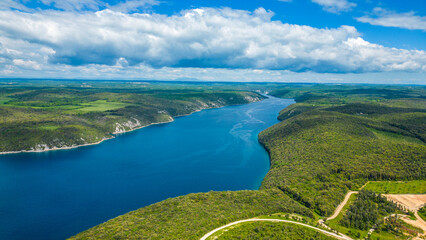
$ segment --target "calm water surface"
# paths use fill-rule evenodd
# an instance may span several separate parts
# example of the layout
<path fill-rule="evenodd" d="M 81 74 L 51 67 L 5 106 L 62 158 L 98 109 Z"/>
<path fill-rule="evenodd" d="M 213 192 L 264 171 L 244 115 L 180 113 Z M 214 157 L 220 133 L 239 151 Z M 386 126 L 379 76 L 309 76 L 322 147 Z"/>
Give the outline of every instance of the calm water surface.
<path fill-rule="evenodd" d="M 0 155 L 0 239 L 63 239 L 122 214 L 168 198 L 195 192 L 204 192 L 212 190 L 229 190 L 258 189 L 269 168 L 269 158 L 267 153 L 258 142 L 257 137 L 259 132 L 278 122 L 276 118 L 280 110 L 294 102 L 293 100 L 272 98 L 263 101 L 244 105 L 205 110 L 191 115 L 179 118 L 171 123 L 155 125 L 122 135 L 97 145 L 68 150 L 55 151 L 42 153 L 26 153 L 7 155 Z"/>

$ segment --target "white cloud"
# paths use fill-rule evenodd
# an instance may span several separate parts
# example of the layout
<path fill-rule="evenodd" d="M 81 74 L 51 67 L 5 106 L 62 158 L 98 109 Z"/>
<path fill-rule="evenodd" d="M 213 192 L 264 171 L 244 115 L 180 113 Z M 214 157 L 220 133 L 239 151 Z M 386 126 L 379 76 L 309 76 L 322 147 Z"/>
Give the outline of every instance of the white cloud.
<path fill-rule="evenodd" d="M 7 75 L 10 74 L 17 73 L 14 71 L 14 67 L 10 65 L 6 65 L 2 71 L 1 71 L 2 73 Z"/>
<path fill-rule="evenodd" d="M 334 29 L 321 29 L 305 26 L 288 24 L 271 20 L 273 13 L 261 8 L 253 12 L 229 9 L 220 9 L 205 8 L 185 11 L 179 14 L 170 16 L 155 14 L 125 14 L 109 10 L 82 13 L 55 11 L 41 11 L 33 13 L 25 13 L 14 11 L 0 11 L 0 57 L 10 60 L 0 64 L 3 68 L 7 65 L 25 66 L 13 63 L 14 59 L 36 62 L 44 70 L 67 66 L 76 69 L 89 67 L 99 72 L 101 68 L 107 68 L 123 74 L 128 69 L 137 70 L 138 66 L 158 68 L 168 67 L 172 68 L 253 69 L 287 70 L 293 72 L 352 73 L 394 71 L 405 71 L 420 72 L 426 69 L 426 51 L 421 51 L 390 48 L 368 42 L 362 39 L 354 27 L 344 26 Z"/>
<path fill-rule="evenodd" d="M 380 8 L 375 8 L 373 12 L 374 17 L 366 16 L 356 18 L 359 22 L 368 23 L 372 25 L 375 25 L 389 27 L 395 27 L 413 30 L 421 30 L 426 31 L 426 16 L 417 16 L 413 11 L 405 13 L 398 13 Z"/>
<path fill-rule="evenodd" d="M 41 65 L 36 62 L 31 60 L 15 59 L 14 58 L 13 62 L 15 65 L 20 66 L 27 68 L 31 68 L 36 70 L 40 70 L 41 69 Z"/>
<path fill-rule="evenodd" d="M 354 7 L 358 5 L 356 3 L 350 2 L 346 0 L 310 0 L 313 2 L 318 4 L 322 6 L 324 10 L 329 12 L 336 13 L 349 11 Z"/>

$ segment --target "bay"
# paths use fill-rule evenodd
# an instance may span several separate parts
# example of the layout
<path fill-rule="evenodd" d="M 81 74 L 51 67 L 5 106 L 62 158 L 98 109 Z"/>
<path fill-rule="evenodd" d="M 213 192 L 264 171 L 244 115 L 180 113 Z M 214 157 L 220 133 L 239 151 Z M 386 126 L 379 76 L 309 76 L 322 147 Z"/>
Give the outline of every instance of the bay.
<path fill-rule="evenodd" d="M 0 155 L 0 235 L 2 239 L 64 239 L 110 219 L 123 214 L 168 198 L 198 192 L 230 190 L 258 189 L 269 168 L 269 155 L 258 142 L 257 135 L 263 130 L 277 123 L 278 112 L 295 101 L 270 97 L 262 101 L 250 104 L 205 110 L 184 117 L 180 117 L 169 123 L 154 125 L 121 135 L 100 144 L 72 149 L 37 153 L 25 153 Z"/>

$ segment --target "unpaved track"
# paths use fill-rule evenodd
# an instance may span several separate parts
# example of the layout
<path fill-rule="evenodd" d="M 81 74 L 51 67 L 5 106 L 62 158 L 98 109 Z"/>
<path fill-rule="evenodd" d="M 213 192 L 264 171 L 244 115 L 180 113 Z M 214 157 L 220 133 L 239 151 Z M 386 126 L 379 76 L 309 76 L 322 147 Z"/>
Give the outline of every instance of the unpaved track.
<path fill-rule="evenodd" d="M 358 193 L 358 191 L 349 191 L 346 195 L 344 199 L 338 206 L 335 210 L 332 216 L 329 217 L 325 220 L 331 220 L 335 218 L 339 215 L 343 208 L 347 203 L 352 194 Z M 326 225 L 323 219 L 321 219 L 317 221 L 321 226 L 331 231 L 333 229 Z M 351 239 L 351 238 L 341 233 L 339 234 L 345 238 L 343 239 Z"/>
<path fill-rule="evenodd" d="M 425 233 L 419 235 L 422 236 L 426 236 L 426 222 L 418 215 L 417 211 L 413 213 L 415 214 L 416 220 L 413 220 L 407 217 L 401 218 L 403 221 L 409 224 L 419 228 L 423 230 L 424 232 Z"/>
<path fill-rule="evenodd" d="M 294 221 L 289 220 L 273 219 L 259 219 L 253 218 L 255 219 L 249 219 L 237 221 L 215 229 L 211 231 L 199 239 L 201 240 L 205 240 L 216 232 L 236 224 L 247 222 L 254 222 L 258 221 L 273 222 L 282 222 L 300 225 L 306 227 L 316 230 L 322 233 L 335 238 L 337 239 L 348 240 L 352 240 L 354 239 L 347 237 L 349 236 L 342 236 L 322 229 L 306 224 Z"/>
<path fill-rule="evenodd" d="M 352 194 L 357 193 L 359 192 L 357 191 L 349 191 L 342 202 L 341 202 L 335 210 L 333 215 L 327 218 L 327 220 L 331 220 L 335 218 L 339 215 L 343 208 L 345 206 L 349 199 Z"/>
<path fill-rule="evenodd" d="M 383 196 L 385 196 L 390 200 L 398 203 L 404 206 L 408 209 L 413 212 L 417 220 L 413 220 L 407 217 L 401 218 L 404 221 L 409 224 L 422 229 L 424 231 L 423 236 L 426 236 L 426 223 L 418 214 L 417 210 L 426 205 L 426 194 L 386 194 Z"/>

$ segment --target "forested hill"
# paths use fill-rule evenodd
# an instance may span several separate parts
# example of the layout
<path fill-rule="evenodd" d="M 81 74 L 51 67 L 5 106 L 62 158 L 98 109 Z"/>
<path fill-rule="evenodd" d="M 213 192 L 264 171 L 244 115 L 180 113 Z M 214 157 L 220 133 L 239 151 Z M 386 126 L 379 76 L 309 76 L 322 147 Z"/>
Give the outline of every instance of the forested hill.
<path fill-rule="evenodd" d="M 279 117 L 283 121 L 264 131 L 259 135 L 259 139 L 271 154 L 271 169 L 265 178 L 259 191 L 215 192 L 191 194 L 163 201 L 137 210 L 116 218 L 76 235 L 73 239 L 198 239 L 211 230 L 234 221 L 274 213 L 296 213 L 312 219 L 315 211 L 323 217 L 329 216 L 350 188 L 356 190 L 368 180 L 391 179 L 389 180 L 426 179 L 426 148 L 425 139 L 426 109 L 425 87 L 391 87 L 383 86 L 300 84 L 265 87 L 274 96 L 288 98 L 296 98 L 297 103 L 281 111 Z M 306 236 L 304 232 L 293 227 L 290 231 Z M 238 235 L 245 235 L 249 227 L 240 231 Z M 269 226 L 266 231 L 273 229 Z"/>
<path fill-rule="evenodd" d="M 426 93 L 424 87 L 349 86 L 330 86 L 318 85 L 305 88 L 293 89 L 278 89 L 270 94 L 280 97 L 294 96 L 297 103 L 281 111 L 278 118 L 283 121 L 259 134 L 259 139 L 271 154 L 271 168 L 262 184 L 262 189 L 279 188 L 287 194 L 322 215 L 330 215 L 349 189 L 357 189 L 369 180 L 409 180 L 426 178 Z"/>
<path fill-rule="evenodd" d="M 262 95 L 249 91 L 235 90 L 223 85 L 219 86 L 196 84 L 145 82 L 136 82 L 74 81 L 0 81 L 0 152 L 19 151 L 41 151 L 58 148 L 64 148 L 93 143 L 110 138 L 115 134 L 121 133 L 155 123 L 171 121 L 174 117 L 188 114 L 202 109 L 220 107 L 227 105 L 243 104 L 263 99 Z"/>

